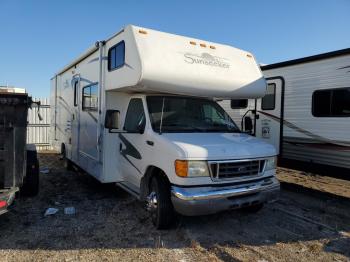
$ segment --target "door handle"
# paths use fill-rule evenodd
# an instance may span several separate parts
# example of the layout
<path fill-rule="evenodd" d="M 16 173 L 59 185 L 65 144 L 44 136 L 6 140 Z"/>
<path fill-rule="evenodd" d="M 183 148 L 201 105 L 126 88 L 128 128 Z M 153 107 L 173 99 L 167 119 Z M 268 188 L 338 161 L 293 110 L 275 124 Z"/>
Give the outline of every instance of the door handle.
<path fill-rule="evenodd" d="M 119 151 L 122 152 L 122 143 L 120 143 L 119 147 Z"/>
<path fill-rule="evenodd" d="M 154 144 L 154 142 L 149 140 L 146 141 L 146 142 L 148 145 L 153 146 Z"/>

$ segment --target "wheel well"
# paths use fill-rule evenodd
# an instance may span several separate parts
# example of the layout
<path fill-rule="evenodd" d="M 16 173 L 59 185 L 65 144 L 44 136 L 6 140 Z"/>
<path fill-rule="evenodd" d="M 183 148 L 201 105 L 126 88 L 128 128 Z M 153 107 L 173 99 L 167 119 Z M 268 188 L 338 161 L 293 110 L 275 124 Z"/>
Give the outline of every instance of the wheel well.
<path fill-rule="evenodd" d="M 147 196 L 149 193 L 150 184 L 152 180 L 152 178 L 156 176 L 160 176 L 164 178 L 168 183 L 169 187 L 170 186 L 170 182 L 168 178 L 163 170 L 157 167 L 153 166 L 149 166 L 146 171 L 144 176 L 143 176 L 141 180 L 140 197 L 141 200 L 145 200 Z"/>

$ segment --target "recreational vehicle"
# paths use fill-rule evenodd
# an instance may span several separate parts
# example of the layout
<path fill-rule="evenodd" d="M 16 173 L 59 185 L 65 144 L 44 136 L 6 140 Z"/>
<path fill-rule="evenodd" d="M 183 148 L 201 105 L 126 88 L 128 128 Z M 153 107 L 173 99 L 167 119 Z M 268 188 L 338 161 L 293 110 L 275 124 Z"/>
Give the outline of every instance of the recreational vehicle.
<path fill-rule="evenodd" d="M 258 98 L 265 94 L 266 82 L 252 54 L 229 46 L 166 33 L 129 25 L 106 41 L 100 41 L 56 74 L 51 81 L 52 128 L 53 146 L 61 152 L 68 168 L 73 164 L 78 166 L 103 183 L 115 183 L 145 203 L 157 228 L 166 228 L 172 223 L 175 212 L 184 215 L 197 215 L 214 213 L 228 209 L 243 208 L 255 211 L 261 208 L 263 204 L 277 198 L 280 184 L 275 177 L 276 151 L 273 146 L 240 131 L 235 123 L 215 100 L 221 99 L 242 98 Z"/>
<path fill-rule="evenodd" d="M 350 169 L 350 163 L 350 48 L 274 64 L 265 65 L 261 67 L 268 84 L 266 94 L 263 98 L 244 100 L 221 101 L 222 106 L 228 111 L 232 118 L 241 122 L 243 131 L 246 130 L 244 120 L 248 121 L 248 130 L 253 125 L 252 132 L 255 136 L 263 139 L 270 144 L 274 145 L 281 158 L 303 161 Z"/>

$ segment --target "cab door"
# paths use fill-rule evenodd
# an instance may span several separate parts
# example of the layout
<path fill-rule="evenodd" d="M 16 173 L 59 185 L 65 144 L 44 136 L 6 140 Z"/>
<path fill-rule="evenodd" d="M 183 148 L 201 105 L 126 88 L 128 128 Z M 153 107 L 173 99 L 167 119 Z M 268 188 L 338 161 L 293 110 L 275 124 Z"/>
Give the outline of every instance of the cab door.
<path fill-rule="evenodd" d="M 146 124 L 145 111 L 142 98 L 132 98 L 129 103 L 124 123 L 123 132 L 119 134 L 119 140 L 120 142 L 119 146 L 121 169 L 123 180 L 123 184 L 130 190 L 136 193 L 139 193 L 139 187 L 142 174 L 142 170 L 145 157 L 149 156 L 152 152 L 146 152 L 146 140 L 144 132 Z"/>
<path fill-rule="evenodd" d="M 275 146 L 276 150 L 279 155 L 280 151 L 280 141 L 283 121 L 282 110 L 283 88 L 283 79 L 279 77 L 274 78 L 267 78 L 267 88 L 266 95 L 262 98 L 257 100 L 256 109 L 257 109 L 256 116 L 256 128 L 255 132 L 256 136 Z"/>

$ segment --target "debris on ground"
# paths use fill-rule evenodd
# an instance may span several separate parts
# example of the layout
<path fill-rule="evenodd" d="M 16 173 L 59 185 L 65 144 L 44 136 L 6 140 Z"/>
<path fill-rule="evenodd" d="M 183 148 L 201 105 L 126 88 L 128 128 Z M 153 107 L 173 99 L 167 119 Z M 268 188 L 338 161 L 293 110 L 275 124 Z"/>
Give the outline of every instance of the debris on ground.
<path fill-rule="evenodd" d="M 56 214 L 59 210 L 60 209 L 54 208 L 48 208 L 45 212 L 44 216 L 48 216 Z"/>
<path fill-rule="evenodd" d="M 64 214 L 67 215 L 74 215 L 76 212 L 75 207 L 65 207 L 64 210 Z"/>
<path fill-rule="evenodd" d="M 40 173 L 45 174 L 49 174 L 50 172 L 49 168 L 47 167 L 41 167 L 40 169 Z"/>
<path fill-rule="evenodd" d="M 255 215 L 235 210 L 208 216 L 190 217 L 178 217 L 178 223 L 170 230 L 156 230 L 143 204 L 121 189 L 113 185 L 101 184 L 90 176 L 65 169 L 57 154 L 39 154 L 40 165 L 50 168 L 50 174 L 41 174 L 41 181 L 39 196 L 28 199 L 18 199 L 10 212 L 0 217 L 0 261 L 25 261 L 139 261 L 143 262 L 160 261 L 268 261 L 272 262 L 287 261 L 309 262 L 314 261 L 350 261 L 350 197 L 348 202 L 330 198 L 288 190 L 282 187 L 280 199 L 274 203 L 268 204 Z M 49 207 L 56 207 L 58 213 L 44 219 L 42 212 Z M 74 216 L 64 215 L 64 207 L 74 207 L 76 212 Z M 311 177 L 308 183 L 312 183 Z"/>

